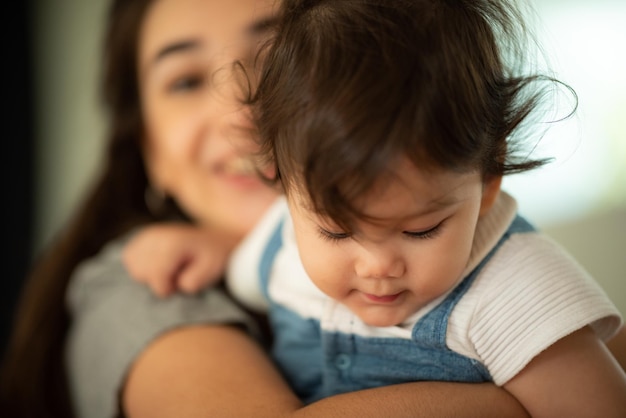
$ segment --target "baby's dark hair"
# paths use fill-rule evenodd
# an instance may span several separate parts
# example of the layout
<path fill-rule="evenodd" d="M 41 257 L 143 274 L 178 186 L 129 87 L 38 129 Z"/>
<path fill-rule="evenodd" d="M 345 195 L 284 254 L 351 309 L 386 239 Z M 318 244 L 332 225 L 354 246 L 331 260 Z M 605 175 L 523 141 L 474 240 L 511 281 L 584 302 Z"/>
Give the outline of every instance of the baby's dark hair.
<path fill-rule="evenodd" d="M 370 189 L 381 175 L 389 173 L 400 156 L 406 156 L 420 169 L 441 169 L 469 172 L 477 170 L 487 177 L 529 170 L 547 163 L 546 159 L 530 159 L 522 147 L 520 131 L 524 121 L 536 110 L 548 86 L 559 81 L 539 74 L 524 74 L 527 31 L 521 12 L 514 3 L 503 0 L 284 0 L 283 12 L 274 37 L 263 55 L 264 63 L 257 90 L 252 98 L 253 113 L 259 128 L 262 156 L 276 165 L 276 176 L 287 194 L 294 190 L 308 195 L 315 211 L 345 226 L 355 216 L 362 215 L 352 203 Z"/>

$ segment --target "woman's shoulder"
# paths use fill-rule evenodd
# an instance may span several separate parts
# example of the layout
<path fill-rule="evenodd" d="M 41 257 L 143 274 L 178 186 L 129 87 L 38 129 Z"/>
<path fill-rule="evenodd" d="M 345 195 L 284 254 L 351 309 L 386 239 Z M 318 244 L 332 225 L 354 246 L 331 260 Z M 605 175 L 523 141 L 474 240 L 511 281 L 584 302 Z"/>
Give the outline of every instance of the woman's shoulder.
<path fill-rule="evenodd" d="M 125 245 L 131 237 L 136 231 L 131 232 L 119 237 L 103 246 L 103 248 L 95 255 L 81 262 L 75 269 L 71 276 L 67 293 L 67 302 L 71 310 L 75 311 L 92 298 L 113 290 L 118 287 L 127 288 L 135 288 L 138 283 L 134 282 L 124 266 L 122 254 Z"/>
<path fill-rule="evenodd" d="M 81 263 L 75 270 L 72 276 L 66 297 L 68 307 L 73 318 L 80 320 L 82 316 L 92 315 L 96 312 L 102 316 L 99 320 L 116 318 L 120 327 L 128 327 L 130 323 L 137 325 L 161 327 L 190 322 L 248 322 L 248 316 L 226 295 L 221 286 L 206 289 L 193 295 L 178 293 L 165 298 L 158 297 L 144 284 L 134 280 L 124 265 L 122 254 L 125 245 L 136 231 L 131 231 L 104 246 L 99 253 Z"/>

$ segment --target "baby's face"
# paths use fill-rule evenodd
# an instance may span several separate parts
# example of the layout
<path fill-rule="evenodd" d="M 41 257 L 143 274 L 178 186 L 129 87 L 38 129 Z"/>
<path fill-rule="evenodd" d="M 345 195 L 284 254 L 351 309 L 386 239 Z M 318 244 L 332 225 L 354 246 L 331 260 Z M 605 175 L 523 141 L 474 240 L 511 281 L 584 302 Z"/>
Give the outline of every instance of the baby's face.
<path fill-rule="evenodd" d="M 486 189 L 496 193 L 500 183 L 491 188 L 484 184 L 480 172 L 462 173 L 448 171 L 427 172 L 418 170 L 408 159 L 396 166 L 393 176 L 386 176 L 356 205 L 369 217 L 368 221 L 356 221 L 352 231 L 343 231 L 333 222 L 320 216 L 311 210 L 312 205 L 305 201 L 302 194 L 289 193 L 289 204 L 294 224 L 297 243 L 304 268 L 317 287 L 330 297 L 344 304 L 369 325 L 381 327 L 399 325 L 418 310 L 450 289 L 459 282 L 468 263 L 478 218 L 489 209 L 491 199 L 484 198 Z"/>

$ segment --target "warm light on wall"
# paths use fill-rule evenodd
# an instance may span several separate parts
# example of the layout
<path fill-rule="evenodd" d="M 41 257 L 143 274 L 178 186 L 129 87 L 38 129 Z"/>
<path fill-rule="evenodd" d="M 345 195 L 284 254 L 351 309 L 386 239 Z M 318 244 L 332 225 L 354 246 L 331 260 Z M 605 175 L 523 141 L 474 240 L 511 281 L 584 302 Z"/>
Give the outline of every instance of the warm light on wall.
<path fill-rule="evenodd" d="M 579 106 L 576 116 L 549 129 L 538 147 L 541 156 L 552 156 L 556 158 L 552 164 L 533 172 L 506 178 L 503 187 L 517 196 L 522 212 L 540 226 L 554 224 L 581 217 L 593 212 L 626 206 L 626 49 L 626 28 L 626 1 L 601 0 L 592 2 L 577 1 L 535 0 L 534 5 L 540 20 L 540 40 L 549 57 L 550 64 L 557 77 L 574 88 L 579 98 Z"/>

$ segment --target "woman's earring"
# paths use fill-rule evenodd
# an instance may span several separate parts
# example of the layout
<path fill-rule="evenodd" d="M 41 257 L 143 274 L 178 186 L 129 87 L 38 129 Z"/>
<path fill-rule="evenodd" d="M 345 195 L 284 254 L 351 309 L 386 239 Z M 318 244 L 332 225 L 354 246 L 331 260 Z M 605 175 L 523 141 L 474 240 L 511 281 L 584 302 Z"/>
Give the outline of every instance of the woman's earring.
<path fill-rule="evenodd" d="M 165 210 L 166 206 L 167 196 L 163 190 L 148 184 L 145 191 L 144 196 L 145 202 L 149 212 L 154 216 L 162 215 Z"/>

